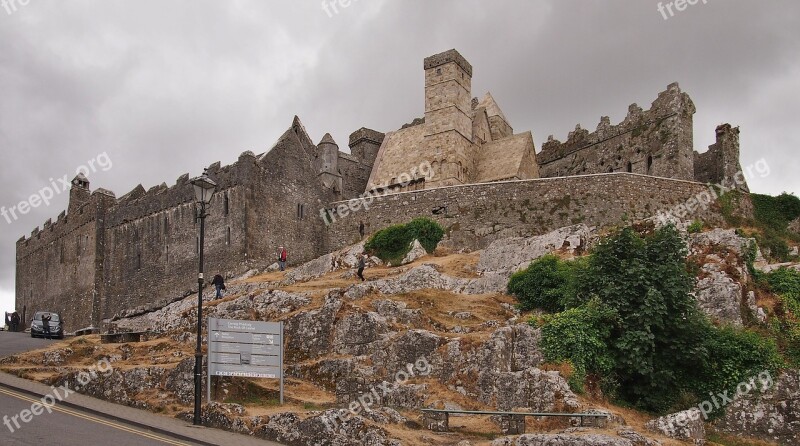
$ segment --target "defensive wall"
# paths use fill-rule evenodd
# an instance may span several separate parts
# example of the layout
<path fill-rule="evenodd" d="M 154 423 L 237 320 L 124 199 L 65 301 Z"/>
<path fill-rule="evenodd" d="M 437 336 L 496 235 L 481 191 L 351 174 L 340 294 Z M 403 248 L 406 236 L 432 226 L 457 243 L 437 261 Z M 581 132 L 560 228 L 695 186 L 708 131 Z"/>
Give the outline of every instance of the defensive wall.
<path fill-rule="evenodd" d="M 392 224 L 403 223 L 415 217 L 425 216 L 437 221 L 446 229 L 445 244 L 457 249 L 482 249 L 495 240 L 508 237 L 539 235 L 561 227 L 582 223 L 592 226 L 607 226 L 657 216 L 659 211 L 667 212 L 698 197 L 709 193 L 709 185 L 701 183 L 626 173 L 612 173 L 455 186 L 426 190 L 404 192 L 368 199 L 358 199 L 357 210 L 344 217 L 335 215 L 328 229 L 328 251 L 342 248 L 358 241 L 358 221 L 364 221 L 368 232 L 373 232 Z M 718 205 L 714 203 L 704 209 L 700 208 L 682 217 L 686 219 L 699 219 L 711 224 L 725 224 Z M 349 200 L 330 204 L 329 209 L 350 204 Z"/>

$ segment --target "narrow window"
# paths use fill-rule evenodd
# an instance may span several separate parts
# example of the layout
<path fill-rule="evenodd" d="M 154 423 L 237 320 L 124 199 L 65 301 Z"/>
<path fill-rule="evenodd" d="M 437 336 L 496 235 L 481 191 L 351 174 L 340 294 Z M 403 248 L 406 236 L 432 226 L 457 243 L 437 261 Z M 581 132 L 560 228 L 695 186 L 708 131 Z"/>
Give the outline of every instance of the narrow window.
<path fill-rule="evenodd" d="M 633 163 L 629 162 L 627 164 L 627 171 L 628 173 L 632 173 L 633 169 L 632 171 L 632 164 Z"/>
<path fill-rule="evenodd" d="M 196 254 L 199 254 L 200 242 L 199 237 L 197 237 L 196 240 Z"/>
<path fill-rule="evenodd" d="M 141 268 L 141 253 L 137 253 L 137 270 L 140 270 Z"/>
<path fill-rule="evenodd" d="M 223 214 L 224 216 L 228 216 L 229 214 L 229 197 L 227 191 L 224 196 L 224 207 Z"/>
<path fill-rule="evenodd" d="M 647 174 L 650 175 L 652 174 L 653 159 L 652 156 L 648 156 L 647 161 Z"/>
<path fill-rule="evenodd" d="M 229 245 L 231 244 L 231 228 L 229 227 L 227 227 L 226 236 L 226 244 Z"/>
<path fill-rule="evenodd" d="M 62 241 L 60 248 L 60 263 L 64 264 L 64 245 Z"/>
<path fill-rule="evenodd" d="M 164 222 L 164 233 L 165 235 L 168 234 L 169 230 L 169 222 L 168 215 L 165 215 Z"/>

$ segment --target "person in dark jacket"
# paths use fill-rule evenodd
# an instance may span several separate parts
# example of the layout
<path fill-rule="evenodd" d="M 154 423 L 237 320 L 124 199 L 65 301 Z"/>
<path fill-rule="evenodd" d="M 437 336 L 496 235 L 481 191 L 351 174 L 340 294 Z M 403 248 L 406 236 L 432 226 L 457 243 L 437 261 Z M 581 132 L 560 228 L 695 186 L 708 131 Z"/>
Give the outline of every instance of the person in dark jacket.
<path fill-rule="evenodd" d="M 16 311 L 14 312 L 13 312 L 10 318 L 10 330 L 13 332 L 17 332 L 19 329 L 19 325 L 21 320 L 19 315 Z"/>
<path fill-rule="evenodd" d="M 41 317 L 42 324 L 43 328 L 43 333 L 46 339 L 50 340 L 51 339 L 52 339 L 51 335 L 50 328 L 51 315 L 48 313 L 44 313 Z"/>
<path fill-rule="evenodd" d="M 361 280 L 362 282 L 366 280 L 363 275 L 364 268 L 365 270 L 366 258 L 367 254 L 366 253 L 362 253 L 362 254 L 359 258 L 358 266 L 357 275 Z"/>
<path fill-rule="evenodd" d="M 226 289 L 224 281 L 224 278 L 219 274 L 218 274 L 213 277 L 212 283 L 215 287 L 216 291 L 216 295 L 215 298 L 217 299 L 222 298 L 222 291 Z"/>

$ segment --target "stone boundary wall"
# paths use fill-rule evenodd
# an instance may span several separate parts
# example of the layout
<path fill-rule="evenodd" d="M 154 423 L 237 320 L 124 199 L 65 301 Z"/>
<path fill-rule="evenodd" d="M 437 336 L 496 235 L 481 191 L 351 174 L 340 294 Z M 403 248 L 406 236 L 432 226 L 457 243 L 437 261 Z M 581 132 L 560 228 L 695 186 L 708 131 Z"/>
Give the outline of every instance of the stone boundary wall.
<path fill-rule="evenodd" d="M 403 192 L 369 200 L 356 200 L 360 205 L 358 210 L 345 217 L 337 217 L 328 227 L 328 251 L 339 249 L 358 241 L 358 222 L 364 220 L 367 233 L 372 233 L 389 225 L 406 222 L 416 217 L 427 217 L 437 221 L 446 229 L 445 245 L 457 249 L 482 249 L 494 240 L 515 236 L 529 236 L 543 234 L 561 227 L 582 223 L 592 226 L 607 226 L 656 216 L 660 210 L 666 212 L 700 194 L 708 193 L 709 186 L 701 183 L 625 173 L 614 173 L 514 181 L 446 187 L 437 189 Z M 724 225 L 724 220 L 715 204 L 689 215 L 684 219 L 699 219 L 713 225 Z M 351 202 L 331 203 L 331 208 Z"/>

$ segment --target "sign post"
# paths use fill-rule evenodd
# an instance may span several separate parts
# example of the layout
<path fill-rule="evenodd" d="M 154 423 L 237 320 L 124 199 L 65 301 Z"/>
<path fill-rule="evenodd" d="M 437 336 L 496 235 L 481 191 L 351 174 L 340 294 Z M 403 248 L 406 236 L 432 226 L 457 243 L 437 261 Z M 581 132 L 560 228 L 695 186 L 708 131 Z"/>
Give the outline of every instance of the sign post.
<path fill-rule="evenodd" d="M 211 402 L 211 376 L 223 376 L 280 379 L 280 403 L 283 404 L 284 398 L 283 347 L 283 322 L 243 321 L 209 318 L 208 327 L 209 352 L 208 361 L 208 401 Z"/>

